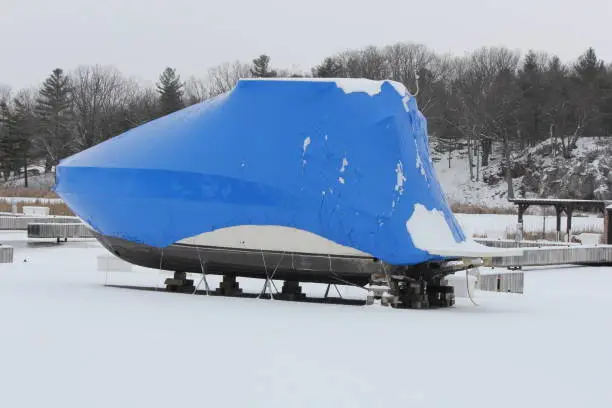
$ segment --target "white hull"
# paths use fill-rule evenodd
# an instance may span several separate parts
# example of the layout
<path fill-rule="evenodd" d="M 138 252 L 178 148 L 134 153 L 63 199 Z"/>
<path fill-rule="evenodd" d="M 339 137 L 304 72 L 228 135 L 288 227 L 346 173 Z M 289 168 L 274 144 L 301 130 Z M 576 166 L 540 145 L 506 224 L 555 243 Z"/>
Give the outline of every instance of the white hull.
<path fill-rule="evenodd" d="M 294 253 L 303 253 L 327 255 L 329 254 L 336 255 L 368 257 L 373 258 L 373 256 L 350 247 L 344 246 L 310 232 L 288 227 L 272 226 L 243 225 L 232 227 L 224 228 L 201 234 L 178 241 L 178 244 L 183 244 L 207 247 L 220 247 Z"/>
<path fill-rule="evenodd" d="M 341 245 L 325 238 L 310 232 L 289 227 L 275 226 L 244 225 L 224 228 L 201 234 L 181 240 L 177 243 L 205 247 L 219 247 L 281 252 L 344 256 L 353 256 L 374 258 L 369 254 L 350 247 Z M 447 257 L 459 257 L 468 258 L 517 256 L 523 253 L 522 249 L 495 248 L 487 247 L 471 240 L 463 242 L 440 246 L 435 246 L 424 248 L 429 254 Z"/>
<path fill-rule="evenodd" d="M 148 268 L 200 273 L 205 269 L 211 274 L 266 279 L 272 271 L 277 279 L 286 281 L 353 284 L 362 286 L 370 282 L 372 276 L 382 271 L 414 278 L 433 279 L 446 273 L 452 273 L 452 266 L 434 262 L 425 266 L 387 264 L 362 251 L 336 243 L 312 233 L 292 228 L 275 226 L 239 226 L 221 229 L 184 239 L 170 246 L 158 248 L 118 238 L 101 235 L 97 237 L 108 250 L 128 262 Z M 463 259 L 513 255 L 515 250 L 489 248 L 469 241 L 461 244 L 453 243 L 442 248 L 432 248 L 430 253 L 440 255 L 448 259 Z"/>

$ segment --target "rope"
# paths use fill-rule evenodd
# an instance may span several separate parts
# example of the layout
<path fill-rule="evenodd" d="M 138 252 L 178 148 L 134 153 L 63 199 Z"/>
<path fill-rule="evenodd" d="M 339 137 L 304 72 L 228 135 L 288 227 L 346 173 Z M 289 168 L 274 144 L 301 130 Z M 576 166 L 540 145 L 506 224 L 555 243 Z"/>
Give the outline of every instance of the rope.
<path fill-rule="evenodd" d="M 160 263 L 158 275 L 158 280 L 156 286 L 156 290 L 159 290 L 159 280 L 162 272 L 163 254 L 163 247 L 161 250 L 160 261 Z"/>
<path fill-rule="evenodd" d="M 473 305 L 475 306 L 479 306 L 473 299 L 470 291 L 469 282 L 469 273 L 471 269 L 467 269 L 469 270 L 466 270 L 466 288 L 468 296 L 468 297 Z"/>
<path fill-rule="evenodd" d="M 268 273 L 267 265 L 265 261 L 265 257 L 263 251 L 263 249 L 261 249 L 261 253 L 265 270 L 266 276 L 266 281 L 262 290 L 260 293 L 257 298 L 259 299 L 266 292 L 266 288 L 270 285 L 270 291 L 271 299 L 273 299 L 272 292 L 272 288 L 273 286 L 277 294 L 279 293 L 278 289 L 274 283 L 271 279 L 269 274 Z M 272 277 L 273 277 L 285 254 L 285 252 L 283 252 L 281 258 L 275 268 Z"/>
<path fill-rule="evenodd" d="M 205 284 L 206 294 L 207 295 L 209 295 L 210 290 L 206 277 L 206 273 L 199 250 L 200 249 L 196 247 L 196 251 L 198 255 L 199 261 L 201 266 L 202 274 L 202 278 L 198 284 L 195 288 L 193 294 L 197 294 L 196 293 L 203 280 Z"/>
<path fill-rule="evenodd" d="M 279 260 L 270 278 L 271 281 L 274 277 L 277 270 L 285 255 L 285 252 L 283 252 L 280 259 Z"/>
<path fill-rule="evenodd" d="M 269 276 L 268 273 L 267 266 L 265 261 L 265 257 L 263 251 L 263 249 L 260 249 L 262 257 L 264 267 L 266 276 L 266 280 L 264 284 L 264 286 L 260 292 L 260 293 L 257 298 L 260 299 L 263 294 L 265 294 L 266 289 L 268 285 Z"/>
<path fill-rule="evenodd" d="M 329 255 L 328 253 L 329 265 L 330 273 L 331 271 L 333 275 L 334 274 L 332 266 L 331 257 L 330 253 Z M 343 298 L 336 284 L 334 284 L 334 288 L 335 288 L 337 293 L 338 293 L 339 298 L 341 299 Z M 325 292 L 328 293 L 328 291 Z"/>
<path fill-rule="evenodd" d="M 415 69 L 414 73 L 415 73 L 416 91 L 413 96 L 416 97 L 418 96 L 420 89 L 419 81 L 420 77 L 419 72 L 418 74 L 418 69 Z"/>
<path fill-rule="evenodd" d="M 329 262 L 330 273 L 334 276 L 331 278 L 339 282 L 346 284 L 346 285 L 355 287 L 367 291 L 365 292 L 369 292 L 368 289 L 343 279 L 340 277 L 338 275 L 334 270 L 333 272 L 331 261 L 331 256 L 332 255 L 328 254 Z M 336 286 L 336 290 L 339 292 L 338 288 Z"/>

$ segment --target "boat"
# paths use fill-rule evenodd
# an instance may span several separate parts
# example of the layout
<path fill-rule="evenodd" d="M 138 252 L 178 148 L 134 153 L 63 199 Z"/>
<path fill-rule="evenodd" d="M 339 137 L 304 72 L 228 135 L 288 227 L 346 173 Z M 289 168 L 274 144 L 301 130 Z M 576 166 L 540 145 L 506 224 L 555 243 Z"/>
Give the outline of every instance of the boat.
<path fill-rule="evenodd" d="M 99 241 L 113 254 L 136 265 L 184 274 L 188 272 L 224 275 L 230 278 L 245 277 L 302 282 L 338 283 L 364 286 L 373 283 L 373 276 L 397 277 L 400 281 L 423 281 L 440 288 L 442 277 L 456 270 L 457 259 L 516 255 L 513 250 L 484 247 L 467 238 L 452 212 L 436 176 L 429 153 L 426 119 L 418 108 L 416 100 L 402 84 L 387 80 L 304 78 L 241 79 L 231 91 L 140 126 L 63 160 L 58 167 L 55 191 L 94 232 Z"/>

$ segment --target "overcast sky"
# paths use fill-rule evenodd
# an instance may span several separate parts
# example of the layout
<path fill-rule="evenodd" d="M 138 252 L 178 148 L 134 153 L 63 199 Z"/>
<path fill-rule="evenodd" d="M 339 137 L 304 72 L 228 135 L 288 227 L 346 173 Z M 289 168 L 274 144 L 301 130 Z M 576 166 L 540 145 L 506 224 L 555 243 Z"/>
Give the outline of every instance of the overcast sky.
<path fill-rule="evenodd" d="M 113 65 L 127 75 L 154 82 L 165 66 L 174 66 L 185 80 L 191 75 L 202 76 L 208 67 L 227 61 L 239 60 L 248 61 L 262 53 L 270 55 L 275 68 L 297 68 L 307 71 L 324 57 L 346 49 L 371 45 L 384 45 L 404 41 L 422 43 L 438 51 L 462 54 L 484 45 L 503 45 L 524 51 L 532 48 L 556 53 L 564 60 L 574 59 L 589 46 L 594 46 L 601 59 L 612 62 L 612 0 L 369 0 L 306 0 L 298 2 L 287 0 L 96 0 L 0 0 L 0 82 L 16 88 L 37 85 L 57 66 L 69 71 L 82 64 Z"/>

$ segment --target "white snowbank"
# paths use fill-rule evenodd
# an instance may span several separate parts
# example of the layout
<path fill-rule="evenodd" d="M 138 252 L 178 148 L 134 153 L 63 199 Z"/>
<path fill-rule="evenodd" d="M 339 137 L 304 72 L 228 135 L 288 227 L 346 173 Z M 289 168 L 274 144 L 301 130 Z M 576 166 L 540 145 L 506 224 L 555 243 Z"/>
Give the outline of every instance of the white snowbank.
<path fill-rule="evenodd" d="M 381 91 L 384 83 L 388 83 L 393 86 L 400 96 L 404 98 L 407 97 L 405 103 L 407 110 L 407 101 L 410 95 L 404 85 L 398 82 L 389 80 L 381 80 L 383 81 L 358 78 L 305 78 L 301 77 L 297 78 L 244 78 L 239 81 L 271 81 L 286 82 L 290 81 L 297 82 L 333 82 L 347 94 L 359 92 L 366 93 L 371 96 L 378 95 Z"/>
<path fill-rule="evenodd" d="M 437 247 L 444 247 L 453 246 L 457 244 L 442 212 L 435 209 L 429 210 L 421 204 L 417 203 L 415 206 L 414 211 L 410 218 L 406 223 L 406 227 L 415 247 L 428 252 L 428 248 Z"/>
<path fill-rule="evenodd" d="M 491 248 L 477 243 L 469 239 L 462 242 L 457 242 L 444 216 L 443 212 L 436 209 L 429 210 L 421 204 L 416 203 L 413 213 L 410 218 L 406 223 L 406 227 L 415 247 L 433 255 L 446 256 L 480 257 L 503 256 L 514 256 L 523 254 L 522 249 Z"/>

